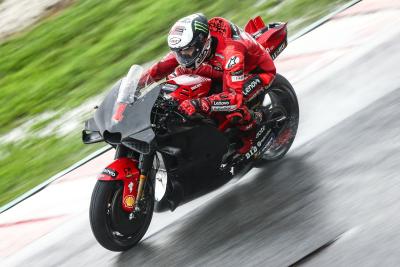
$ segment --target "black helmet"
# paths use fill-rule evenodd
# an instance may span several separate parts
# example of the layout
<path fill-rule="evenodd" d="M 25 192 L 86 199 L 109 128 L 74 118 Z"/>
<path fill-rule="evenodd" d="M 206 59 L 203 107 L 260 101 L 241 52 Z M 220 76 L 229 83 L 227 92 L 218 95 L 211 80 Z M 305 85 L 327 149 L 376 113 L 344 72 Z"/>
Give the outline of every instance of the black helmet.
<path fill-rule="evenodd" d="M 202 14 L 198 13 L 182 18 L 175 23 L 168 34 L 168 44 L 171 50 L 175 52 L 177 61 L 183 66 L 187 68 L 192 68 L 196 69 L 205 59 L 209 54 L 211 43 L 211 39 L 209 33 L 209 28 L 207 18 Z"/>

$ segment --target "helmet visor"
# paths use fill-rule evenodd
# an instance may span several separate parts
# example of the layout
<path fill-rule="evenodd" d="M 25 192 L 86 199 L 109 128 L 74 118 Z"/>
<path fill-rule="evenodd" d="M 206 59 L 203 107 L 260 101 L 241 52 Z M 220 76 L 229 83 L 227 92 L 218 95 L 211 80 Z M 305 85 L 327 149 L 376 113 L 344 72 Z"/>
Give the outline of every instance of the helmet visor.
<path fill-rule="evenodd" d="M 179 63 L 184 66 L 187 67 L 188 67 L 192 66 L 199 55 L 200 55 L 201 51 L 200 47 L 196 46 L 197 45 L 193 45 L 188 47 L 187 47 L 175 51 L 176 57 Z"/>

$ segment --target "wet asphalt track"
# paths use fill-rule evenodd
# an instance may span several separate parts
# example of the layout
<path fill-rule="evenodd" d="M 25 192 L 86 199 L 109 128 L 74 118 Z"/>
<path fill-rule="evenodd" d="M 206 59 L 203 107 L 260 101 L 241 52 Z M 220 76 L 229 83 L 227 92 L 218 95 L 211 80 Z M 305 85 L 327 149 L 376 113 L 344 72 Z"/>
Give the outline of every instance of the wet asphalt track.
<path fill-rule="evenodd" d="M 400 182 L 399 178 L 400 148 L 400 75 L 397 71 L 389 82 L 397 81 L 398 88 L 319 136 L 294 150 L 282 161 L 267 165 L 225 194 L 213 200 L 206 206 L 149 238 L 137 248 L 116 257 L 116 266 L 129 266 L 133 263 L 148 266 L 183 266 L 187 265 L 208 266 L 287 266 L 293 264 L 311 266 L 400 266 Z M 337 79 L 364 79 L 379 69 L 375 64 L 382 57 L 368 54 L 370 65 L 356 66 L 361 62 L 367 62 L 364 58 L 319 84 L 327 90 L 337 85 Z M 400 59 L 399 54 L 393 58 L 384 58 L 388 61 L 382 65 L 396 66 Z M 384 45 L 388 54 L 400 47 L 395 43 Z M 305 258 L 305 256 L 335 239 L 330 245 Z M 389 85 L 384 81 L 380 81 L 382 87 Z M 365 86 L 367 93 L 371 86 Z M 364 76 L 359 70 L 366 71 Z"/>
<path fill-rule="evenodd" d="M 267 164 L 261 168 L 253 170 L 241 180 L 177 221 L 149 236 L 136 247 L 124 253 L 112 253 L 101 248 L 91 234 L 86 213 L 63 225 L 48 235 L 45 239 L 39 240 L 30 252 L 11 258 L 8 264 L 15 266 L 243 266 L 350 266 L 400 266 L 400 182 L 398 173 L 400 169 L 400 52 L 400 35 L 399 34 L 345 67 L 320 79 L 309 88 L 305 87 L 298 91 L 302 120 L 298 142 L 284 160 Z M 325 121 L 334 113 L 349 114 L 345 120 L 315 136 L 308 126 L 313 124 L 330 125 Z M 377 92 L 381 92 L 382 96 L 355 113 L 351 104 L 358 105 Z"/>

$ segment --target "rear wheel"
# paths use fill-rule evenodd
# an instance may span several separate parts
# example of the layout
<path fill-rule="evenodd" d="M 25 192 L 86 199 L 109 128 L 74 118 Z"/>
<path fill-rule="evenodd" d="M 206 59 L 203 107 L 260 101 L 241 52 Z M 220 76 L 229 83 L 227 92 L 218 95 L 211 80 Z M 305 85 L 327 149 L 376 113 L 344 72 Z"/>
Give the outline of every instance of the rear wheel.
<path fill-rule="evenodd" d="M 272 131 L 272 139 L 271 143 L 262 156 L 263 160 L 271 161 L 281 159 L 289 150 L 295 138 L 297 132 L 299 120 L 299 110 L 297 97 L 295 92 L 289 81 L 279 74 L 277 74 L 275 79 L 268 89 L 263 102 L 262 108 L 268 109 L 270 114 L 269 119 Z"/>
<path fill-rule="evenodd" d="M 97 181 L 94 189 L 92 195 L 90 207 L 90 222 L 93 234 L 99 243 L 104 247 L 112 251 L 124 251 L 136 245 L 142 238 L 146 232 L 150 224 L 153 215 L 154 197 L 153 187 L 150 181 L 146 184 L 142 203 L 140 211 L 136 211 L 130 214 L 126 212 L 122 209 L 122 199 L 123 185 L 119 182 Z"/>

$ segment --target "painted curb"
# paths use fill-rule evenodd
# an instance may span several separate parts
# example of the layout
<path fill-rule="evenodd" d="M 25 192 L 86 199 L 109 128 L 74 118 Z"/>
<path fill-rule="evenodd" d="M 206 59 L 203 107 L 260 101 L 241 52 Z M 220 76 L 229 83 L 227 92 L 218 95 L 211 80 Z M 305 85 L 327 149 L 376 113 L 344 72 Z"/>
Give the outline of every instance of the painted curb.
<path fill-rule="evenodd" d="M 74 164 L 68 168 L 58 173 L 42 183 L 10 202 L 0 207 L 0 214 L 13 207 L 24 200 L 41 191 L 51 183 L 85 164 L 95 158 L 99 156 L 112 149 L 110 146 L 106 146 L 94 152 L 88 156 Z M 293 36 L 289 37 L 288 41 L 291 42 L 303 36 L 317 28 L 330 20 L 331 18 L 349 8 L 362 1 L 363 0 L 354 0 L 342 6 L 336 10 L 301 30 Z"/>
<path fill-rule="evenodd" d="M 0 214 L 16 205 L 26 199 L 39 192 L 56 180 L 60 178 L 78 168 L 95 158 L 103 154 L 112 149 L 112 147 L 110 146 L 106 146 L 94 152 L 83 159 L 77 162 L 68 168 L 58 173 L 51 177 L 47 180 L 33 188 L 27 192 L 10 202 L 4 205 L 0 208 Z"/>

